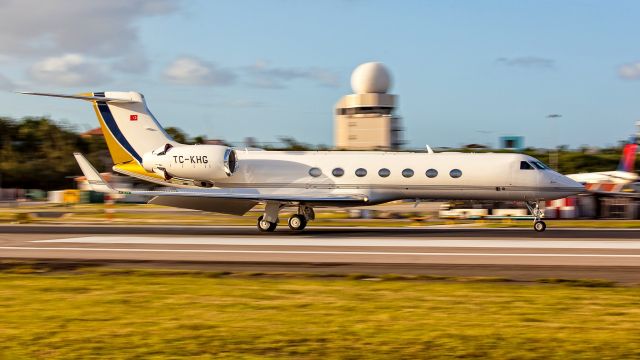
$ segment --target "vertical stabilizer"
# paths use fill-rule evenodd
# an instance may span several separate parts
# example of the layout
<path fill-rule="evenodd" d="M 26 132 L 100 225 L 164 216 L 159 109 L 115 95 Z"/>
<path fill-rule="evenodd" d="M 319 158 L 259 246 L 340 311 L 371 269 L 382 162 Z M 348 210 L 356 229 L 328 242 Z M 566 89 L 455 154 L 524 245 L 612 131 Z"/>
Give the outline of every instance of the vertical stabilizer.
<path fill-rule="evenodd" d="M 136 92 L 96 92 L 91 94 L 93 105 L 115 165 L 136 161 L 140 165 L 144 153 L 151 151 L 165 144 L 177 145 L 160 125 L 148 108 L 143 95 Z M 105 97 L 105 101 L 96 100 Z M 124 99 L 119 101 L 112 99 Z"/>
<path fill-rule="evenodd" d="M 617 170 L 627 172 L 634 172 L 634 168 L 637 150 L 638 150 L 638 140 L 634 135 L 630 140 L 623 148 L 622 156 L 619 164 Z"/>
<path fill-rule="evenodd" d="M 142 155 L 159 147 L 167 144 L 178 145 L 164 130 L 149 110 L 142 94 L 135 92 L 97 92 L 72 95 L 34 92 L 19 92 L 23 94 L 83 100 L 92 102 L 95 111 L 112 158 L 115 165 L 136 163 L 140 165 L 142 161 Z"/>

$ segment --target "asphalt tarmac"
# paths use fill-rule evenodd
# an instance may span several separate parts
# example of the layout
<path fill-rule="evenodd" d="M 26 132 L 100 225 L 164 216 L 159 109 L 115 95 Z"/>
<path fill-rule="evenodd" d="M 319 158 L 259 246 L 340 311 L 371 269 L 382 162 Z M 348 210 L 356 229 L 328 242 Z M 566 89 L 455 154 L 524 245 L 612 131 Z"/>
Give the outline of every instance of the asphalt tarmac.
<path fill-rule="evenodd" d="M 291 232 L 283 226 L 273 233 L 259 233 L 255 227 L 131 226 L 108 226 L 0 225 L 0 258 L 25 259 L 59 262 L 76 262 L 125 267 L 160 267 L 239 271 L 291 271 L 345 273 L 390 273 L 459 276 L 495 276 L 518 280 L 530 280 L 542 278 L 605 279 L 629 283 L 640 283 L 640 230 L 612 229 L 549 229 L 541 234 L 529 229 L 492 229 L 445 227 L 371 228 L 310 228 L 303 232 Z"/>

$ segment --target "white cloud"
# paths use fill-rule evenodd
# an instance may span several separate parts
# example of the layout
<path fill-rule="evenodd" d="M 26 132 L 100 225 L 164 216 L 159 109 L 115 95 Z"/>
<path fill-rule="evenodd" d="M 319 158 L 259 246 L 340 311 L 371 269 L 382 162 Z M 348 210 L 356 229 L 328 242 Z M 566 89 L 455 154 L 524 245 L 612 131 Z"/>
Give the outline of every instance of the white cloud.
<path fill-rule="evenodd" d="M 184 85 L 195 85 L 224 86 L 234 84 L 236 76 L 233 71 L 219 67 L 212 63 L 192 57 L 180 57 L 172 62 L 164 71 L 164 77 L 172 83 Z"/>
<path fill-rule="evenodd" d="M 102 65 L 89 60 L 81 54 L 67 54 L 57 57 L 50 57 L 34 64 L 29 70 L 29 75 L 32 80 L 49 85 L 62 86 L 77 86 L 98 85 L 109 80 L 104 70 Z"/>
<path fill-rule="evenodd" d="M 618 72 L 619 76 L 626 79 L 640 79 L 640 62 L 634 62 L 636 63 L 631 63 L 625 64 L 619 67 Z"/>
<path fill-rule="evenodd" d="M 503 65 L 515 67 L 541 68 L 551 68 L 555 67 L 555 60 L 551 59 L 534 56 L 523 56 L 521 57 L 514 57 L 510 58 L 506 57 L 502 57 L 495 60 L 499 63 Z"/>
<path fill-rule="evenodd" d="M 139 45 L 138 30 L 135 23 L 139 18 L 168 14 L 177 10 L 178 2 L 170 0 L 111 0 L 107 1 L 29 0 L 0 0 L 0 54 L 11 56 L 27 54 L 45 56 L 53 54 L 76 53 L 112 58 L 118 57 Z"/>
<path fill-rule="evenodd" d="M 322 86 L 336 87 L 339 86 L 339 78 L 335 73 L 323 68 L 312 67 L 308 68 L 298 68 L 274 67 L 263 61 L 257 61 L 254 65 L 244 68 L 250 79 L 249 83 L 253 86 L 265 88 L 284 88 L 287 82 L 298 79 L 308 80 L 313 81 Z"/>

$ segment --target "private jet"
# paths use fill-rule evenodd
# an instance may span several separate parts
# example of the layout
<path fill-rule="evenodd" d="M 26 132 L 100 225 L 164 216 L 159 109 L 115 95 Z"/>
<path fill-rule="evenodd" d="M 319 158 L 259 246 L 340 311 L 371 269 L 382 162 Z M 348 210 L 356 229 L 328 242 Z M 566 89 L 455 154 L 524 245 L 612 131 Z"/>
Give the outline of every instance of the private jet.
<path fill-rule="evenodd" d="M 264 213 L 256 220 L 259 231 L 270 232 L 276 229 L 281 209 L 294 206 L 297 210 L 288 220 L 289 229 L 296 231 L 303 230 L 315 216 L 314 207 L 347 207 L 373 205 L 398 200 L 501 200 L 524 201 L 532 214 L 534 231 L 543 232 L 546 228 L 539 203 L 583 192 L 582 185 L 554 171 L 535 158 L 520 154 L 433 152 L 331 151 L 270 151 L 215 145 L 187 145 L 176 142 L 168 135 L 148 109 L 144 96 L 136 92 L 97 92 L 74 95 L 23 92 L 23 94 L 85 100 L 92 104 L 113 160 L 115 172 L 166 187 L 171 190 L 145 191 L 124 191 L 115 189 L 108 184 L 82 154 L 73 154 L 93 190 L 110 194 L 130 194 L 151 196 L 149 203 L 228 214 L 243 215 L 259 203 L 264 203 Z"/>
<path fill-rule="evenodd" d="M 609 171 L 569 174 L 566 176 L 582 184 L 629 184 L 638 181 L 639 177 L 637 173 L 634 170 L 635 161 L 638 148 L 638 140 L 636 136 L 632 136 L 628 142 L 624 145 L 621 158 L 618 166 L 615 171 Z"/>

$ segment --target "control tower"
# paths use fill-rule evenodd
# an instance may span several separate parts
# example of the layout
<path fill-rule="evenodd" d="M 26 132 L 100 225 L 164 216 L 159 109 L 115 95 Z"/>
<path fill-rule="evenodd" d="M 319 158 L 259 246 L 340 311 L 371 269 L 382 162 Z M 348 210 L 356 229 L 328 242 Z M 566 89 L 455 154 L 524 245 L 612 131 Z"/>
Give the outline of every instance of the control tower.
<path fill-rule="evenodd" d="M 402 129 L 400 125 L 400 118 L 394 114 L 397 101 L 397 97 L 387 93 L 391 85 L 391 76 L 383 64 L 376 62 L 370 62 L 359 65 L 353 72 L 351 78 L 351 84 L 354 94 L 346 95 L 339 100 L 335 107 L 335 118 L 334 139 L 336 148 L 354 150 L 398 150 L 403 143 L 402 138 Z"/>

